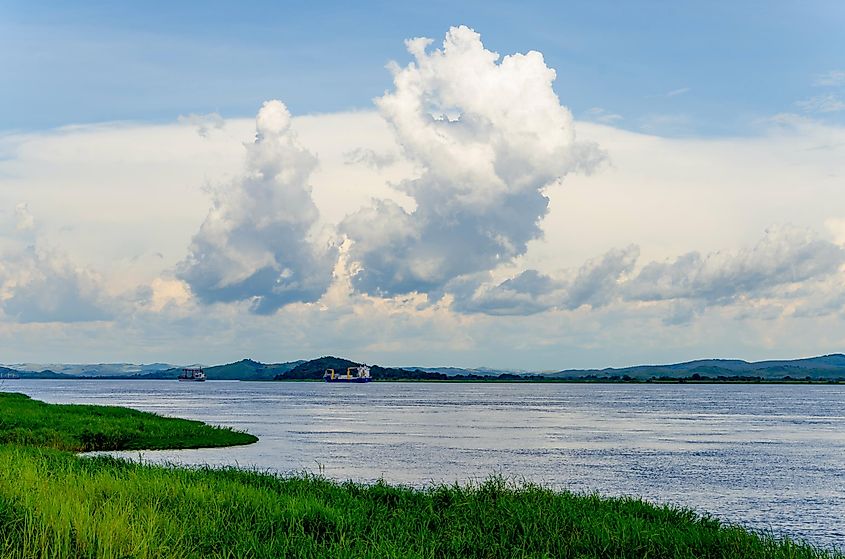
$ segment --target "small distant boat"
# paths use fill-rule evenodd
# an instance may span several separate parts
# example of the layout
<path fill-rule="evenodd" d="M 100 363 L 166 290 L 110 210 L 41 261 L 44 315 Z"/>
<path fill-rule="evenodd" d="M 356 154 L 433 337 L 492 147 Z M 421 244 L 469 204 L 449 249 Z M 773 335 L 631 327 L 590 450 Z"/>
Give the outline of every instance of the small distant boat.
<path fill-rule="evenodd" d="M 348 367 L 345 375 L 343 374 L 336 374 L 335 369 L 326 369 L 324 376 L 325 382 L 365 383 L 369 382 L 373 379 L 370 375 L 370 368 L 364 365 L 360 366 L 354 367 Z"/>
<path fill-rule="evenodd" d="M 178 378 L 179 381 L 193 381 L 202 382 L 206 380 L 206 376 L 202 368 L 184 368 L 180 374 Z"/>

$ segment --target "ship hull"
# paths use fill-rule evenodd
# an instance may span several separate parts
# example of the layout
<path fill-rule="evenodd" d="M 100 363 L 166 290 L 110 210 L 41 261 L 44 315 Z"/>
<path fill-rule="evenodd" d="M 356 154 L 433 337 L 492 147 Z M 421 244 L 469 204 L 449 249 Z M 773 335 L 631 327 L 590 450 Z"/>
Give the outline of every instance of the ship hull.
<path fill-rule="evenodd" d="M 332 383 L 367 383 L 371 381 L 371 378 L 347 378 L 337 378 L 333 379 L 329 378 L 325 378 L 325 382 Z"/>

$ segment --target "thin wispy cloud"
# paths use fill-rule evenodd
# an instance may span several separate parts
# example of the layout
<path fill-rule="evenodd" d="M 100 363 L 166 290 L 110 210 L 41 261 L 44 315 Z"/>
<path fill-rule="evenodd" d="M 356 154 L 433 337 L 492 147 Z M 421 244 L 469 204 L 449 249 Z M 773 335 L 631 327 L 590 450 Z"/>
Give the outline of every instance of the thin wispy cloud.
<path fill-rule="evenodd" d="M 665 97 L 669 98 L 678 96 L 683 95 L 690 92 L 692 88 L 686 87 L 675 89 L 669 91 L 664 94 Z"/>
<path fill-rule="evenodd" d="M 611 112 L 601 107 L 592 107 L 586 111 L 585 118 L 592 121 L 607 124 L 612 124 L 624 120 L 623 116 L 619 114 Z"/>
<path fill-rule="evenodd" d="M 679 135 L 688 134 L 692 128 L 692 120 L 690 116 L 686 114 L 648 114 L 639 119 L 640 129 L 644 132 L 652 134 L 665 135 Z"/>
<path fill-rule="evenodd" d="M 813 84 L 816 86 L 820 86 L 824 87 L 845 85 L 845 70 L 831 70 L 819 75 L 814 79 Z"/>
<path fill-rule="evenodd" d="M 845 110 L 845 102 L 838 96 L 832 93 L 815 96 L 798 102 L 795 104 L 803 111 L 807 113 L 832 113 Z"/>

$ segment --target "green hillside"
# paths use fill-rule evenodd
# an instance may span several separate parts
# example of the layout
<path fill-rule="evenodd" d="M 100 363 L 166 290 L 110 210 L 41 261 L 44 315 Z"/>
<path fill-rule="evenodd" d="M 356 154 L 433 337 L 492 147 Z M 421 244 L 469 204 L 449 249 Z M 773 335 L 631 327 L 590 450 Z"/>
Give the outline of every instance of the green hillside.
<path fill-rule="evenodd" d="M 322 379 L 325 373 L 326 369 L 334 369 L 338 374 L 345 373 L 348 367 L 356 367 L 361 364 L 345 359 L 331 356 L 325 356 L 316 359 L 299 363 L 297 366 L 287 371 L 283 371 L 275 376 L 275 380 L 317 380 Z"/>
<path fill-rule="evenodd" d="M 674 379 L 688 379 L 721 380 L 730 379 L 750 381 L 808 380 L 841 381 L 845 380 L 845 355 L 833 354 L 818 357 L 790 360 L 774 360 L 755 362 L 750 362 L 739 360 L 705 359 L 666 365 L 647 365 L 619 368 L 593 369 L 572 369 L 543 375 L 551 378 L 562 379 L 610 379 L 614 378 L 640 380 L 669 378 Z"/>
<path fill-rule="evenodd" d="M 370 365 L 370 373 L 373 380 L 422 380 L 426 381 L 467 380 L 479 381 L 488 380 L 526 380 L 528 379 L 514 375 L 502 374 L 496 377 L 484 376 L 470 374 L 451 376 L 437 372 L 429 372 L 418 369 L 403 369 Z M 292 369 L 277 375 L 274 380 L 318 380 L 322 379 L 327 369 L 333 369 L 339 374 L 344 374 L 348 367 L 356 367 L 363 364 L 351 361 L 347 359 L 331 356 L 325 356 L 313 360 L 302 362 Z"/>
<path fill-rule="evenodd" d="M 278 375 L 292 369 L 304 361 L 296 361 L 273 364 L 266 364 L 249 359 L 245 359 L 232 363 L 203 368 L 209 380 L 272 380 Z M 176 379 L 181 372 L 181 368 L 173 368 L 167 370 L 144 374 L 133 377 L 139 379 Z"/>

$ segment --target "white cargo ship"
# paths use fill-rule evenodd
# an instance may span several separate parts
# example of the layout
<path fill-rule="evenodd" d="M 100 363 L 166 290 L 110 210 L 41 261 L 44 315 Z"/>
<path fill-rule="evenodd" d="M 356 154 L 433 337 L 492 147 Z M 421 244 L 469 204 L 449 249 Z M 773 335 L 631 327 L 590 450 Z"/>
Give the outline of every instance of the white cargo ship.
<path fill-rule="evenodd" d="M 324 376 L 324 380 L 327 382 L 335 382 L 364 383 L 369 382 L 373 379 L 370 375 L 370 368 L 365 365 L 347 368 L 346 374 L 336 374 L 335 369 L 326 369 Z"/>
<path fill-rule="evenodd" d="M 194 381 L 201 382 L 206 380 L 206 375 L 201 367 L 197 367 L 195 368 L 183 368 L 178 378 L 179 381 Z"/>

